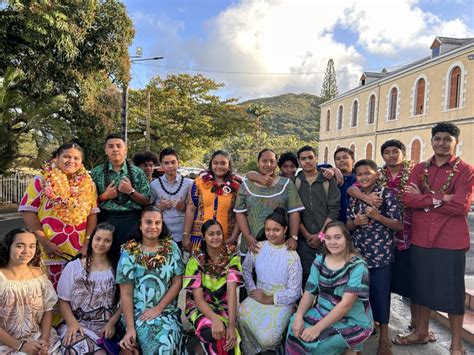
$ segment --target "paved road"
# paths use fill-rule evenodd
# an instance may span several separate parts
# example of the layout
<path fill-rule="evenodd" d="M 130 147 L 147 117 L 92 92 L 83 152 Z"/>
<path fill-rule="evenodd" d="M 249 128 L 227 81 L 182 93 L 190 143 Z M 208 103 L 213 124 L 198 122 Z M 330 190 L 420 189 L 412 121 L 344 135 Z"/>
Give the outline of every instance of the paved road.
<path fill-rule="evenodd" d="M 415 355 L 440 355 L 449 354 L 450 339 L 450 335 L 446 328 L 435 321 L 431 321 L 431 328 L 436 334 L 438 338 L 438 342 L 425 345 L 419 345 L 407 347 L 402 347 L 393 345 L 392 350 L 394 355 L 400 354 Z M 395 294 L 392 298 L 392 309 L 390 323 L 390 336 L 393 337 L 397 334 L 406 332 L 409 321 L 409 311 L 407 305 L 400 300 Z M 0 209 L 0 237 L 13 228 L 23 227 L 23 223 L 18 214 L 10 211 L 3 211 L 9 213 L 2 213 Z M 471 242 L 471 249 L 467 255 L 466 274 L 474 278 L 474 213 L 471 213 L 469 217 Z M 373 335 L 367 342 L 364 350 L 364 354 L 372 355 L 376 353 L 378 337 Z M 474 354 L 474 345 L 465 344 L 468 354 Z"/>

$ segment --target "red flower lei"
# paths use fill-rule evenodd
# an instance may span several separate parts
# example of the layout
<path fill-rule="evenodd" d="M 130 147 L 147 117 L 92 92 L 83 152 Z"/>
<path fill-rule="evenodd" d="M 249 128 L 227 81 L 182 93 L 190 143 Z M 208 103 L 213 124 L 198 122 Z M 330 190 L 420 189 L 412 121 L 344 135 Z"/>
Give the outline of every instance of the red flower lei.
<path fill-rule="evenodd" d="M 219 195 L 223 195 L 225 196 L 238 190 L 240 185 L 241 181 L 237 176 L 233 175 L 230 178 L 230 180 L 220 184 L 216 181 L 214 176 L 212 172 L 206 172 L 202 177 L 205 184 L 206 188 L 210 188 L 210 191 Z"/>
<path fill-rule="evenodd" d="M 201 251 L 195 254 L 194 256 L 198 261 L 202 268 L 204 273 L 209 275 L 212 277 L 218 277 L 224 273 L 230 260 L 235 252 L 235 246 L 231 245 L 224 245 L 222 248 L 218 258 L 215 262 L 211 260 L 211 258 Z"/>

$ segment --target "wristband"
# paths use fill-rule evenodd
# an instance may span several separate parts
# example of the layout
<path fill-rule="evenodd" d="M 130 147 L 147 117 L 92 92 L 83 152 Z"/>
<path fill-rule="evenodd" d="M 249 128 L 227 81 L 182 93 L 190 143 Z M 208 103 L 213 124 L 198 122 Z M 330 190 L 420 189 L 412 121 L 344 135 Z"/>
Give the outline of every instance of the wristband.
<path fill-rule="evenodd" d="M 131 195 L 135 194 L 136 190 L 134 189 L 133 189 L 129 192 L 129 196 L 133 196 Z"/>
<path fill-rule="evenodd" d="M 290 237 L 296 241 L 298 241 L 298 236 L 296 235 L 291 235 Z"/>
<path fill-rule="evenodd" d="M 17 352 L 20 352 L 22 348 L 26 342 L 26 340 L 22 340 L 24 341 L 21 341 L 17 349 Z"/>

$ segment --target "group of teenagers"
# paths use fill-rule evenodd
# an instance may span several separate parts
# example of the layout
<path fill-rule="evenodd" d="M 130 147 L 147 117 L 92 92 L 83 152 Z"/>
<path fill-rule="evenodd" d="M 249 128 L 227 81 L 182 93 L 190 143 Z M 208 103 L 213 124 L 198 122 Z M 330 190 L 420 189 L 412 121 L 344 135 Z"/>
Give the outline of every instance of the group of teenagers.
<path fill-rule="evenodd" d="M 83 167 L 84 153 L 77 143 L 62 144 L 29 185 L 19 207 L 27 228 L 7 232 L 0 244 L 0 354 L 186 354 L 186 341 L 192 333 L 199 340 L 193 352 L 212 354 L 355 354 L 362 351 L 367 338 L 379 332 L 377 355 L 392 354 L 391 343 L 402 346 L 437 341 L 429 326 L 430 311 L 448 312 L 452 336 L 450 352 L 456 355 L 464 354 L 461 337 L 464 308 L 465 253 L 469 247 L 468 217 L 474 184 L 474 168 L 455 155 L 461 130 L 450 122 L 440 122 L 431 129 L 433 157 L 416 165 L 406 160 L 404 143 L 392 138 L 380 146 L 385 165 L 379 169 L 375 162 L 366 158 L 355 162 L 352 150 L 342 147 L 334 152 L 334 165 L 317 164 L 316 151 L 310 146 L 278 156 L 272 149 L 264 149 L 257 156 L 258 171 L 249 172 L 242 178 L 233 173 L 230 155 L 222 149 L 213 153 L 208 166 L 194 181 L 178 174 L 179 153 L 168 147 L 158 155 L 148 152 L 135 155 L 133 164 L 127 160 L 127 145 L 120 135 L 112 134 L 105 139 L 106 161 L 89 172 Z M 388 339 L 391 291 L 410 301 L 410 332 Z M 178 294 L 185 288 L 185 304 L 178 308 Z M 157 163 L 161 163 L 162 177 L 152 174 Z"/>

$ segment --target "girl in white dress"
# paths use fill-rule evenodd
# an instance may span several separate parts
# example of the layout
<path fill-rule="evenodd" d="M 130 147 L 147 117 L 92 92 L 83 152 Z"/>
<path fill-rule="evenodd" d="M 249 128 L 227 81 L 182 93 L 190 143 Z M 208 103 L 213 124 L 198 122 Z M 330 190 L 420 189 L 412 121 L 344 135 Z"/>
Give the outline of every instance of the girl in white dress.
<path fill-rule="evenodd" d="M 40 267 L 40 247 L 34 234 L 24 229 L 14 229 L 7 234 L 0 246 L 0 354 L 59 354 L 59 339 L 51 325 L 52 321 L 52 310 L 57 301 L 57 296 L 52 285 L 47 276 Z"/>
<path fill-rule="evenodd" d="M 285 238 L 288 227 L 285 210 L 277 207 L 265 220 L 264 229 L 265 236 L 267 240 L 259 243 L 259 251 L 255 253 L 248 253 L 243 264 L 243 274 L 248 296 L 242 303 L 239 312 L 239 328 L 242 338 L 242 347 L 245 354 L 254 354 L 264 351 L 274 351 L 279 347 L 294 310 L 293 305 L 301 296 L 302 284 L 302 269 L 299 256 L 295 251 L 290 251 L 285 244 Z M 252 273 L 255 268 L 257 278 L 257 284 L 255 284 Z"/>

